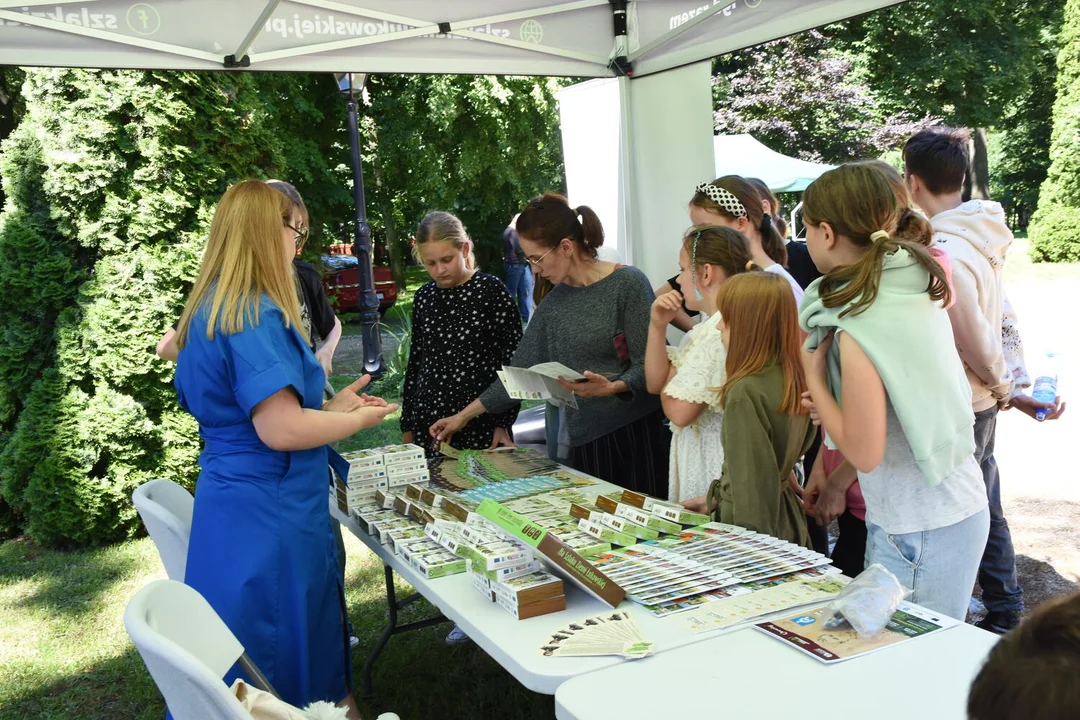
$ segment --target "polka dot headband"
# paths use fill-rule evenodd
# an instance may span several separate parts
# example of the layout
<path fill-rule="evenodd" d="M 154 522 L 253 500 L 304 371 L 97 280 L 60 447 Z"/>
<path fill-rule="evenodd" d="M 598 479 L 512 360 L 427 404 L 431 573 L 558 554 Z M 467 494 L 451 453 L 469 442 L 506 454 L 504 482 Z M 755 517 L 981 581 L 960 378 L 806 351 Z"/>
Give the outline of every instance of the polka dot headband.
<path fill-rule="evenodd" d="M 745 208 L 734 194 L 724 188 L 708 183 L 701 183 L 696 188 L 696 192 L 704 194 L 726 211 L 736 217 L 743 217 L 747 215 Z"/>

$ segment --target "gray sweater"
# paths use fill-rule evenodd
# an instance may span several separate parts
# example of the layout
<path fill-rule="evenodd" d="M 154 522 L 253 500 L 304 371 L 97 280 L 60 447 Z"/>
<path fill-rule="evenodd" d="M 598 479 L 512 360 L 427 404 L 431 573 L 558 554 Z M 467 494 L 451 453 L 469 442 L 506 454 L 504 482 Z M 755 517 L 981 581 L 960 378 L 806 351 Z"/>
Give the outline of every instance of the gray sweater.
<path fill-rule="evenodd" d="M 584 445 L 660 409 L 659 397 L 646 391 L 644 363 L 653 292 L 646 276 L 638 269 L 626 265 L 596 283 L 584 287 L 556 286 L 537 307 L 513 356 L 512 366 L 524 368 L 543 362 L 559 362 L 578 372 L 590 371 L 626 382 L 631 391 L 615 396 L 578 399 L 579 409 L 567 409 L 567 425 L 571 448 Z M 487 412 L 503 412 L 518 402 L 508 396 L 498 380 L 479 397 Z M 620 360 L 619 345 L 626 349 Z"/>

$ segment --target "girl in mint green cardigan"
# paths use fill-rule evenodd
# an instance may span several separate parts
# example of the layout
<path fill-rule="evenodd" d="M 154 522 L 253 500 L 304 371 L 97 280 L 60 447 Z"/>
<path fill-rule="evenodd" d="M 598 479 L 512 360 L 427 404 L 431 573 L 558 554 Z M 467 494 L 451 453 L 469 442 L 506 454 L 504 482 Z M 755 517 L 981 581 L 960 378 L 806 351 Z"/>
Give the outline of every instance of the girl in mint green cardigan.
<path fill-rule="evenodd" d="M 826 431 L 828 444 L 840 450 L 856 468 L 866 503 L 868 533 L 866 562 L 884 564 L 913 592 L 912 601 L 954 618 L 964 619 L 990 525 L 985 488 L 975 459 L 970 390 L 943 305 L 950 299 L 944 270 L 927 251 L 931 230 L 926 219 L 901 204 L 881 172 L 865 165 L 844 165 L 820 176 L 803 195 L 808 251 L 824 276 L 810 285 L 800 311 L 800 323 L 808 335 L 803 352 L 809 399 Z M 822 495 L 846 492 L 814 472 L 804 500 L 810 509 Z"/>

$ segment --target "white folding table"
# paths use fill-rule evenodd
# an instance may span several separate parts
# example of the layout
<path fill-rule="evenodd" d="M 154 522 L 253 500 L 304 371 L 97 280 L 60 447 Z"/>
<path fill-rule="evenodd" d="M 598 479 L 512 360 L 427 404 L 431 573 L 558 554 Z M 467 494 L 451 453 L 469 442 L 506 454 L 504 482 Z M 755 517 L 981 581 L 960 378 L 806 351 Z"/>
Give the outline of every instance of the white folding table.
<path fill-rule="evenodd" d="M 658 718 L 736 718 L 740 720 L 910 720 L 917 717 L 938 720 L 966 720 L 966 702 L 969 686 L 998 637 L 967 624 L 828 666 L 748 626 L 721 636 L 709 634 L 708 640 L 640 660 L 630 661 L 561 684 L 555 694 L 557 720 L 654 720 Z"/>
<path fill-rule="evenodd" d="M 390 623 L 368 656 L 362 676 L 364 696 L 371 694 L 371 668 L 392 634 L 450 619 L 456 623 L 473 641 L 529 690 L 550 695 L 564 682 L 579 675 L 622 664 L 624 659 L 617 657 L 545 658 L 539 649 L 551 633 L 570 623 L 612 610 L 608 606 L 569 582 L 564 583 L 567 606 L 563 611 L 520 621 L 495 604 L 487 601 L 476 591 L 465 573 L 430 580 L 423 577 L 388 548 L 362 530 L 356 521 L 331 503 L 331 514 L 378 556 L 384 564 Z M 654 653 L 661 653 L 689 644 L 716 637 L 718 632 L 695 633 L 686 628 L 677 615 L 664 618 L 656 618 L 636 604 L 625 599 L 619 608 L 630 611 L 644 637 L 654 643 Z M 408 601 L 396 601 L 392 575 L 394 571 L 441 612 L 442 616 L 403 626 L 397 625 L 397 610 Z M 609 484 L 603 483 L 593 487 L 605 494 L 617 487 Z"/>

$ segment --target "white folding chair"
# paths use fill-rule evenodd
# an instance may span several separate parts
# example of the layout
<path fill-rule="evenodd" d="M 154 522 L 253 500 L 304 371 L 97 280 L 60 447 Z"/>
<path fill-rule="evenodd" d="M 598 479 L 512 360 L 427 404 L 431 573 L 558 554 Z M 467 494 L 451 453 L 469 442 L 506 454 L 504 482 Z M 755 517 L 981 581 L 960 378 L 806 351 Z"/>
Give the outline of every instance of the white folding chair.
<path fill-rule="evenodd" d="M 133 492 L 132 500 L 150 536 L 155 543 L 169 578 L 179 581 L 184 581 L 194 500 L 191 494 L 181 486 L 167 479 L 156 479 L 143 484 Z"/>
<path fill-rule="evenodd" d="M 245 652 L 242 645 L 201 595 L 195 590 L 175 580 L 156 580 L 142 588 L 128 603 L 124 617 L 125 627 L 164 698 L 175 720 L 252 720 L 252 716 L 243 707 L 223 681 L 223 677 Z"/>

